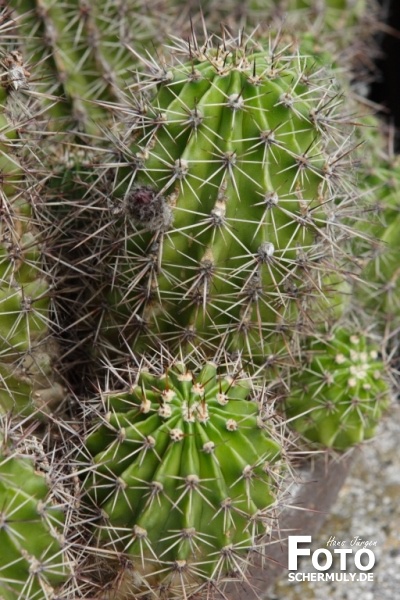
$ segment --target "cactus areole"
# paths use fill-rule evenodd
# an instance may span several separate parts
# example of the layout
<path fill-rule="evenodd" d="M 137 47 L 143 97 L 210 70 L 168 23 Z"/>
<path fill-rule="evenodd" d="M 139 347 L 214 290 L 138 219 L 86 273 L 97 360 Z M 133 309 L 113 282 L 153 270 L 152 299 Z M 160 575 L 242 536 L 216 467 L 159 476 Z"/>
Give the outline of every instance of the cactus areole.
<path fill-rule="evenodd" d="M 251 40 L 231 39 L 213 48 L 209 40 L 205 46 L 180 44 L 172 68 L 159 68 L 140 84 L 137 104 L 129 109 L 130 125 L 118 147 L 119 162 L 111 157 L 106 178 L 114 216 L 118 214 L 124 228 L 123 252 L 109 264 L 115 284 L 109 295 L 109 313 L 105 320 L 108 340 L 116 341 L 121 331 L 136 352 L 159 351 L 160 345 L 173 352 L 183 349 L 216 359 L 221 352 L 238 353 L 258 364 L 301 332 L 311 332 L 342 304 L 341 216 L 353 200 L 351 178 L 340 176 L 349 163 L 352 126 L 341 113 L 337 87 L 329 73 L 311 58 L 271 40 L 269 48 L 261 49 Z M 151 101 L 148 88 L 156 92 Z"/>

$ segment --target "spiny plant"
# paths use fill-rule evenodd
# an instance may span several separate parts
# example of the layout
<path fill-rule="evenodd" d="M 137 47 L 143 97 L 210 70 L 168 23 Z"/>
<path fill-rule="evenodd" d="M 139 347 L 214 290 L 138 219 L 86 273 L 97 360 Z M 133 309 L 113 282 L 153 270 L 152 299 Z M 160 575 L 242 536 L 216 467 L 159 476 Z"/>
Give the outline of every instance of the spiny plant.
<path fill-rule="evenodd" d="M 60 402 L 65 392 L 54 374 L 52 363 L 57 353 L 55 341 L 49 341 L 50 285 L 42 266 L 40 234 L 32 218 L 31 202 L 35 195 L 35 184 L 28 176 L 29 155 L 24 157 L 24 145 L 19 134 L 33 117 L 28 97 L 23 96 L 29 75 L 18 50 L 2 56 L 0 71 L 0 123 L 2 136 L 0 144 L 0 171 L 1 175 L 0 198 L 1 203 L 0 226 L 0 309 L 2 314 L 0 321 L 0 411 L 31 412 L 34 406 L 44 412 L 48 411 L 49 405 Z"/>
<path fill-rule="evenodd" d="M 50 132 L 54 133 L 57 129 L 65 135 L 69 129 L 82 134 L 99 132 L 99 123 L 109 118 L 107 102 L 119 100 L 126 81 L 137 67 L 137 62 L 131 49 L 157 45 L 157 40 L 162 40 L 168 20 L 167 15 L 161 23 L 154 20 L 162 6 L 162 1 L 154 0 L 150 3 L 144 0 L 115 1 L 105 0 L 96 3 L 85 0 L 59 2 L 55 0 L 11 0 L 8 4 L 8 17 L 14 25 L 14 31 L 8 42 L 13 46 L 21 46 L 26 61 L 35 66 L 35 91 L 47 107 L 47 118 L 51 118 Z"/>
<path fill-rule="evenodd" d="M 228 576 L 245 576 L 248 552 L 261 552 L 266 538 L 273 528 L 277 514 L 277 502 L 282 494 L 284 467 L 282 442 L 272 416 L 272 405 L 267 410 L 262 394 L 253 393 L 253 400 L 248 399 L 252 381 L 237 375 L 219 377 L 215 363 L 209 363 L 194 375 L 182 364 L 176 364 L 163 375 L 158 376 L 142 370 L 129 390 L 116 393 L 108 391 L 102 395 L 106 414 L 86 439 L 85 446 L 93 457 L 93 463 L 86 478 L 86 486 L 95 504 L 101 508 L 102 519 L 98 526 L 101 547 L 111 550 L 121 550 L 132 561 L 135 572 L 130 591 L 132 595 L 149 592 L 156 594 L 162 589 L 168 598 L 181 594 L 186 597 L 210 583 L 215 587 Z"/>
<path fill-rule="evenodd" d="M 97 556 L 126 565 L 123 585 L 94 593 L 101 598 L 180 597 L 200 593 L 209 598 L 227 577 L 244 580 L 252 553 L 262 554 L 282 500 L 289 433 L 266 392 L 269 375 L 288 385 L 287 368 L 301 364 L 304 345 L 316 347 L 325 331 L 344 311 L 353 256 L 346 251 L 359 194 L 354 185 L 353 130 L 358 127 L 351 102 L 344 107 L 341 87 L 322 52 L 317 61 L 309 45 L 291 45 L 289 39 L 273 33 L 262 44 L 241 35 L 176 42 L 169 50 L 174 58 L 145 58 L 143 74 L 122 91 L 132 53 L 117 43 L 121 18 L 108 20 L 114 5 L 101 1 L 99 12 L 91 3 L 13 2 L 6 51 L 28 39 L 29 70 L 22 59 L 6 71 L 4 90 L 15 99 L 32 70 L 45 123 L 42 147 L 30 113 L 12 144 L 5 139 L 4 154 L 17 164 L 18 185 L 7 190 L 7 198 L 22 197 L 28 170 L 14 153 L 20 138 L 36 154 L 35 173 L 42 200 L 40 214 L 47 237 L 44 249 L 28 206 L 16 214 L 14 229 L 34 233 L 34 255 L 25 261 L 36 271 L 44 251 L 60 300 L 53 314 L 62 328 L 73 332 L 72 363 L 81 339 L 89 343 L 90 372 L 81 395 L 70 406 L 69 420 L 58 420 L 60 439 L 50 431 L 62 467 L 71 466 L 71 455 L 85 484 L 85 508 L 90 514 L 75 522 L 79 533 L 94 521 L 93 512 L 99 510 L 94 546 L 80 534 L 76 555 L 90 564 L 82 579 L 104 581 L 103 572 L 97 573 Z M 358 423 L 345 440 L 323 434 L 320 441 L 339 448 L 370 434 L 374 421 L 364 427 L 365 389 Z M 49 304 L 44 306 L 38 341 L 48 340 Z M 72 597 L 90 595 L 74 578 Z M 18 270 L 3 249 L 4 272 Z M 91 395 L 94 386 L 104 390 L 100 408 Z M 32 339 L 24 338 L 23 356 L 32 354 Z M 63 436 L 72 432 L 74 450 Z M 22 305 L 13 311 L 19 325 Z M 312 388 L 312 373 L 302 372 Z M 22 259 L 21 275 L 30 271 Z M 347 411 L 339 412 L 347 424 Z"/>
<path fill-rule="evenodd" d="M 50 194 L 45 191 L 55 189 L 60 205 L 68 200 L 75 202 L 70 173 L 73 165 L 88 161 L 90 144 L 98 145 L 103 141 L 102 128 L 112 122 L 111 103 L 123 99 L 126 82 L 131 81 L 138 66 L 135 52 L 144 50 L 145 45 L 153 47 L 164 34 L 169 19 L 166 14 L 161 25 L 155 21 L 162 3 L 137 0 L 126 2 L 111 2 L 107 0 L 95 4 L 85 1 L 60 3 L 52 0 L 12 0 L 1 10 L 4 27 L 1 38 L 6 53 L 20 52 L 21 71 L 27 63 L 34 75 L 29 77 L 28 68 L 23 76 L 25 88 L 29 88 L 29 98 L 34 97 L 37 105 L 34 120 L 32 113 L 24 121 L 25 139 L 29 127 L 29 140 L 24 145 L 35 153 L 34 167 L 29 168 L 31 176 L 35 177 L 40 196 L 29 214 L 30 222 L 34 218 L 42 223 L 41 233 L 48 243 L 41 247 L 42 259 L 46 255 L 48 259 L 46 266 L 52 280 L 57 279 L 57 290 L 61 290 L 64 299 L 76 293 L 76 281 L 66 280 L 55 267 L 59 254 L 49 239 L 53 236 L 61 243 L 66 231 L 59 225 L 62 218 L 60 212 L 41 211 L 42 201 Z M 68 328 L 63 320 L 64 309 L 58 301 L 56 310 L 52 297 L 53 329 L 59 331 Z M 49 371 L 44 361 L 41 370 Z"/>
<path fill-rule="evenodd" d="M 101 361 L 110 381 L 98 419 L 92 419 L 82 455 L 89 453 L 93 463 L 81 467 L 89 497 L 102 509 L 98 530 L 99 553 L 120 553 L 131 563 L 123 586 L 127 597 L 148 593 L 177 597 L 205 588 L 208 593 L 233 573 L 243 579 L 251 551 L 264 552 L 263 526 L 253 516 L 279 506 L 281 473 L 275 480 L 261 468 L 269 451 L 287 464 L 279 431 L 273 419 L 262 422 L 263 410 L 270 416 L 272 405 L 264 393 L 255 401 L 238 394 L 234 380 L 231 401 L 220 406 L 218 396 L 231 381 L 215 380 L 215 364 L 223 371 L 230 359 L 249 368 L 253 388 L 265 390 L 266 367 L 277 366 L 281 352 L 284 356 L 277 377 L 284 378 L 286 363 L 297 366 L 305 339 L 319 339 L 331 320 L 336 321 L 346 301 L 346 274 L 352 258 L 346 254 L 344 243 L 352 232 L 346 221 L 356 214 L 358 196 L 352 180 L 342 172 L 352 167 L 354 117 L 341 112 L 340 86 L 332 81 L 332 72 L 273 38 L 265 50 L 250 39 L 224 37 L 215 44 L 208 38 L 203 47 L 195 41 L 175 46 L 176 58 L 169 68 L 149 63 L 150 74 L 135 89 L 131 105 L 116 107 L 123 123 L 108 132 L 111 149 L 85 167 L 76 166 L 72 177 L 77 197 L 62 225 L 82 251 L 71 266 L 79 271 L 90 264 L 90 281 L 72 306 L 78 316 L 77 332 L 83 322 L 96 344 L 96 377 L 102 387 Z M 162 378 L 143 372 L 146 361 L 166 374 Z M 131 378 L 132 390 L 117 392 L 113 385 Z M 208 357 L 215 361 L 201 371 Z M 177 365 L 182 359 L 184 366 L 180 374 Z"/>
<path fill-rule="evenodd" d="M 398 256 L 400 246 L 398 232 L 400 221 L 400 163 L 392 148 L 392 140 L 379 135 L 379 122 L 372 118 L 369 134 L 365 136 L 365 150 L 360 181 L 360 187 L 365 193 L 365 212 L 358 225 L 359 230 L 371 241 L 359 249 L 364 266 L 361 285 L 358 286 L 358 296 L 381 330 L 387 329 L 388 334 L 400 325 L 400 274 Z"/>
<path fill-rule="evenodd" d="M 279 34 L 262 47 L 250 38 L 207 39 L 202 47 L 196 40 L 178 45 L 171 68 L 148 64 L 154 71 L 135 88 L 135 104 L 126 107 L 128 125 L 111 137 L 112 153 L 102 153 L 97 178 L 97 199 L 90 194 L 81 202 L 81 233 L 89 222 L 86 246 L 97 262 L 96 288 L 88 291 L 89 296 L 102 298 L 103 306 L 88 305 L 84 311 L 94 313 L 97 324 L 93 323 L 104 356 L 117 356 L 130 348 L 133 353 L 182 354 L 186 360 L 191 354 L 220 360 L 221 355 L 240 353 L 245 359 L 262 365 L 269 356 L 296 346 L 302 335 L 310 335 L 325 321 L 338 316 L 344 304 L 348 258 L 341 250 L 341 242 L 350 232 L 341 220 L 352 215 L 356 194 L 351 177 L 344 176 L 344 170 L 352 171 L 353 118 L 343 112 L 339 89 L 330 71 L 316 65 L 312 57 L 279 45 Z"/>
<path fill-rule="evenodd" d="M 36 470 L 34 458 L 28 450 L 30 442 L 32 447 L 40 442 L 34 438 L 23 437 L 18 440 L 9 435 L 10 431 L 6 418 L 0 416 L 0 547 L 0 597 L 5 600 L 48 600 L 57 597 L 55 589 L 67 579 L 69 570 L 68 562 L 64 552 L 64 541 L 62 533 L 64 528 L 64 512 L 63 507 L 55 503 L 50 483 L 42 471 Z"/>
<path fill-rule="evenodd" d="M 180 9 L 186 8 L 185 17 L 188 13 L 194 17 L 201 15 L 205 18 L 208 28 L 217 27 L 222 21 L 225 25 L 245 23 L 249 26 L 264 26 L 268 21 L 285 18 L 286 26 L 300 26 L 303 31 L 313 29 L 324 30 L 325 35 L 342 30 L 347 39 L 353 30 L 360 28 L 364 20 L 372 21 L 377 13 L 375 0 L 245 0 L 241 2 L 234 0 L 222 4 L 214 0 L 191 0 L 185 3 L 180 0 L 167 0 L 167 5 L 178 5 Z M 337 40 L 340 47 L 341 42 Z"/>
<path fill-rule="evenodd" d="M 185 37 L 193 28 L 200 33 L 206 21 L 208 31 L 219 32 L 222 24 L 234 32 L 240 26 L 256 28 L 256 35 L 262 39 L 267 36 L 270 29 L 280 29 L 284 23 L 283 29 L 301 38 L 308 33 L 316 37 L 315 47 L 316 53 L 329 50 L 347 71 L 346 79 L 357 83 L 360 93 L 366 94 L 365 81 L 370 82 L 375 69 L 374 59 L 378 54 L 378 48 L 373 37 L 381 28 L 380 16 L 381 10 L 376 0 L 252 0 L 221 2 L 214 0 L 182 2 L 182 0 L 166 0 L 169 8 L 171 4 L 171 12 L 179 10 L 176 21 L 181 35 Z M 188 26 L 190 14 L 190 30 Z"/>
<path fill-rule="evenodd" d="M 285 408 L 290 424 L 307 439 L 324 447 L 343 451 L 373 436 L 384 411 L 388 408 L 390 401 L 390 390 L 387 375 L 387 368 L 379 356 L 380 347 L 366 333 L 344 329 L 339 326 L 327 335 L 311 341 L 308 349 L 304 348 L 304 365 L 290 380 L 290 391 L 285 403 Z"/>
<path fill-rule="evenodd" d="M 264 17 L 272 14 L 274 10 L 288 13 L 289 19 L 297 11 L 311 11 L 324 14 L 325 13 L 341 17 L 348 23 L 349 20 L 353 21 L 364 15 L 368 4 L 368 0 L 263 0 L 246 0 L 241 5 L 242 13 L 246 14 L 246 11 L 258 10 L 259 17 Z M 234 0 L 227 4 L 230 6 L 221 6 L 213 0 L 189 0 L 187 6 L 194 11 L 201 10 L 206 19 L 215 17 L 214 11 L 222 10 L 226 15 L 229 9 L 232 11 L 240 3 Z M 170 4 L 182 4 L 181 0 L 170 0 Z"/>
<path fill-rule="evenodd" d="M 328 29 L 344 28 L 348 31 L 349 27 L 358 23 L 373 6 L 373 2 L 366 0 L 257 0 L 248 0 L 249 11 L 257 11 L 258 16 L 262 18 L 263 14 L 265 15 L 266 9 L 269 5 L 270 11 L 273 6 L 280 14 L 286 13 L 289 20 L 293 19 L 297 20 L 300 15 L 308 19 L 311 24 L 313 20 L 318 21 L 324 21 L 324 26 Z"/>

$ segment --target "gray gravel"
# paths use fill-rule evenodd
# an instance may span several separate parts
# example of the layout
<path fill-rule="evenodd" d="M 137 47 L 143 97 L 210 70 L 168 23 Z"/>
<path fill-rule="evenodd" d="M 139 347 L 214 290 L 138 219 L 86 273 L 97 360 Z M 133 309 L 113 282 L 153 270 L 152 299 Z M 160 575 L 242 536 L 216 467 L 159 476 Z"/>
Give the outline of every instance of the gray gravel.
<path fill-rule="evenodd" d="M 390 412 L 390 417 L 381 424 L 377 437 L 358 451 L 345 484 L 329 516 L 318 536 L 314 536 L 311 550 L 326 547 L 327 540 L 333 535 L 339 540 L 350 540 L 359 535 L 363 540 L 376 540 L 377 546 L 372 548 L 376 558 L 376 563 L 371 572 L 374 576 L 374 582 L 312 582 L 290 583 L 284 573 L 268 598 L 273 600 L 400 600 L 400 407 L 396 404 Z M 300 563 L 302 572 L 314 572 L 312 565 L 308 562 Z M 347 573 L 358 572 L 349 561 Z M 330 572 L 340 572 L 337 567 Z"/>

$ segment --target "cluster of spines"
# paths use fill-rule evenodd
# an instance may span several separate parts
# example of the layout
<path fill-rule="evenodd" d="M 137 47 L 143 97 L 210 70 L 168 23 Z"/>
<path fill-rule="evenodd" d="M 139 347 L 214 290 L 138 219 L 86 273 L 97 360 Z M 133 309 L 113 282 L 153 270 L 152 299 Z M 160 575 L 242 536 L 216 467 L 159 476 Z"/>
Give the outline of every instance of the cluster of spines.
<path fill-rule="evenodd" d="M 204 30 L 205 21 L 209 31 L 220 32 L 221 23 L 230 30 L 236 30 L 239 25 L 256 28 L 260 38 L 265 36 L 272 23 L 274 27 L 280 28 L 284 20 L 284 29 L 301 36 L 310 32 L 319 39 L 323 36 L 323 42 L 315 45 L 319 47 L 335 49 L 336 53 L 340 54 L 347 67 L 357 68 L 358 76 L 371 69 L 370 59 L 377 49 L 372 42 L 373 32 L 379 29 L 379 4 L 374 0 L 233 0 L 222 4 L 216 0 L 182 2 L 182 0 L 167 0 L 167 4 L 173 7 L 171 12 L 179 10 L 178 22 L 182 33 L 187 31 L 190 15 L 190 31 L 194 28 L 200 33 Z M 183 19 L 179 19 L 183 12 Z"/>
<path fill-rule="evenodd" d="M 398 239 L 398 230 L 400 222 L 400 166 L 399 161 L 393 150 L 393 139 L 388 135 L 384 135 L 377 120 L 370 118 L 370 127 L 364 143 L 365 157 L 361 164 L 359 188 L 363 191 L 363 201 L 364 211 L 359 217 L 358 228 L 364 238 L 364 243 L 359 242 L 356 246 L 363 265 L 362 281 L 358 288 L 358 296 L 374 319 L 377 326 L 382 332 L 387 327 L 389 332 L 400 326 L 400 273 L 398 267 L 399 262 L 398 258 L 400 245 Z"/>
<path fill-rule="evenodd" d="M 273 12 L 273 6 L 280 16 L 286 13 L 289 19 L 298 20 L 300 15 L 311 21 L 311 17 L 314 17 L 315 21 L 323 21 L 325 27 L 329 30 L 334 30 L 340 27 L 344 28 L 346 33 L 351 32 L 353 26 L 357 25 L 362 18 L 366 16 L 368 10 L 373 7 L 373 3 L 368 0 L 325 0 L 322 2 L 319 0 L 266 0 L 270 5 L 270 12 Z M 259 16 L 265 14 L 266 2 L 263 0 L 247 0 L 248 8 L 250 16 L 253 10 Z"/>
<path fill-rule="evenodd" d="M 154 44 L 169 20 L 156 28 L 154 18 L 160 8 L 161 0 L 156 0 L 149 6 L 148 2 L 141 0 L 126 2 L 104 0 L 95 4 L 86 0 L 59 3 L 55 0 L 12 0 L 8 5 L 8 16 L 15 28 L 14 42 L 23 44 L 25 59 L 35 65 L 36 93 L 46 108 L 46 114 L 50 122 L 49 133 L 58 132 L 64 136 L 71 130 L 85 139 L 85 134 L 100 132 L 99 124 L 110 119 L 107 104 L 124 96 L 123 89 L 135 68 L 135 57 L 129 48 L 133 46 Z"/>
<path fill-rule="evenodd" d="M 32 411 L 35 405 L 41 411 L 46 412 L 63 398 L 64 391 L 53 370 L 53 365 L 57 352 L 57 344 L 50 340 L 50 283 L 43 268 L 41 252 L 42 235 L 33 218 L 32 203 L 37 193 L 37 185 L 30 172 L 34 146 L 27 152 L 21 134 L 34 118 L 34 110 L 28 91 L 29 72 L 19 51 L 12 51 L 3 56 L 0 74 L 0 115 L 3 139 L 0 144 L 1 192 L 0 237 L 0 307 L 2 314 L 0 325 L 0 402 L 1 412 L 11 411 L 16 414 Z"/>
<path fill-rule="evenodd" d="M 59 502 L 55 502 L 56 495 L 52 487 L 51 475 L 47 476 L 44 470 L 37 469 L 35 452 L 40 448 L 40 440 L 32 436 L 25 435 L 19 440 L 11 435 L 12 430 L 7 422 L 7 418 L 1 416 L 0 425 L 0 542 L 2 550 L 0 554 L 0 597 L 5 600 L 48 600 L 56 597 L 55 589 L 67 579 L 70 572 L 65 540 L 63 536 L 64 524 L 64 506 Z"/>
<path fill-rule="evenodd" d="M 12 42 L 14 30 L 7 7 L 2 13 L 5 43 L 0 63 L 0 168 L 1 172 L 0 191 L 0 484 L 0 596 L 6 600 L 49 600 L 57 597 L 57 590 L 70 576 L 67 548 L 63 535 L 65 526 L 64 515 L 70 505 L 56 480 L 56 473 L 61 473 L 61 467 L 53 464 L 50 453 L 45 469 L 42 459 L 45 453 L 41 445 L 45 436 L 45 422 L 54 420 L 53 414 L 65 400 L 66 391 L 55 369 L 59 347 L 52 335 L 51 316 L 51 279 L 44 267 L 42 253 L 45 237 L 34 215 L 33 208 L 43 184 L 36 179 L 38 169 L 43 167 L 37 161 L 35 132 L 36 120 L 41 121 L 41 109 L 30 87 L 31 73 L 22 55 Z M 37 451 L 41 447 L 41 461 L 37 460 Z"/>
<path fill-rule="evenodd" d="M 396 381 L 394 388 L 398 388 L 399 362 L 400 318 L 400 300 L 399 241 L 398 230 L 400 223 L 400 164 L 394 149 L 394 132 L 392 128 L 384 128 L 377 118 L 370 117 L 364 138 L 359 185 L 363 199 L 357 225 L 360 234 L 352 252 L 357 256 L 362 268 L 360 280 L 355 288 L 354 295 L 355 307 L 364 311 L 370 328 L 378 336 L 382 336 L 384 340 L 384 352 L 387 360 L 392 366 L 392 373 Z"/>

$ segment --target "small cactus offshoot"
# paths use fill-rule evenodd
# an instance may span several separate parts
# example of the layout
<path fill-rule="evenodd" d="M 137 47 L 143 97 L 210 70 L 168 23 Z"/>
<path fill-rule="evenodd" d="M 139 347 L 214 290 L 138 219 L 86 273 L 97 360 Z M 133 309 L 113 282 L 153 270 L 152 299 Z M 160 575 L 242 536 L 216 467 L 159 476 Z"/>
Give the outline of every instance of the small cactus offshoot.
<path fill-rule="evenodd" d="M 379 347 L 364 334 L 352 333 L 343 329 L 338 329 L 324 339 L 313 341 L 306 355 L 308 360 L 301 371 L 292 378 L 288 397 L 285 404 L 289 424 L 310 441 L 326 447 L 343 451 L 373 436 L 384 411 L 388 408 L 390 401 L 390 390 L 387 378 L 385 365 L 379 357 Z"/>
<path fill-rule="evenodd" d="M 248 380 L 234 377 L 218 377 L 216 365 L 209 363 L 198 373 L 194 375 L 178 363 L 160 377 L 142 371 L 130 391 L 105 394 L 104 401 L 108 413 L 86 440 L 86 447 L 93 456 L 93 463 L 86 481 L 86 486 L 95 503 L 102 508 L 102 522 L 99 526 L 101 545 L 106 548 L 120 548 L 132 560 L 134 568 L 143 578 L 142 587 L 175 588 L 185 581 L 186 593 L 211 579 L 215 583 L 236 570 L 242 576 L 246 569 L 246 554 L 257 548 L 271 529 L 282 482 L 282 447 L 273 424 L 264 410 L 262 398 L 247 399 L 250 389 Z"/>

